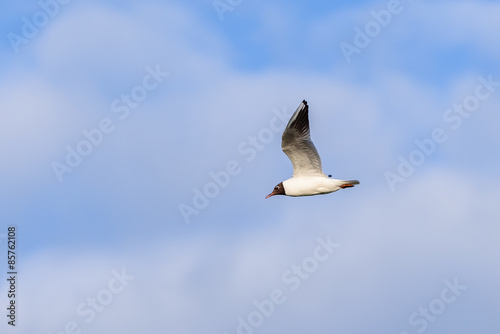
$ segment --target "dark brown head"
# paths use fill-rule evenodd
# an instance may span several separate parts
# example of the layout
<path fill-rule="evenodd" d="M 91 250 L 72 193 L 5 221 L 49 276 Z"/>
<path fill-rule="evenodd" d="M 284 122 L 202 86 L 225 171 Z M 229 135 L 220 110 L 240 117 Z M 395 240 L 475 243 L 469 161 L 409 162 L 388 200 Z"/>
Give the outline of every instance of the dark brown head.
<path fill-rule="evenodd" d="M 285 195 L 285 190 L 283 184 L 283 182 L 282 182 L 275 186 L 275 187 L 272 192 L 268 196 L 267 194 L 266 199 L 272 196 L 277 195 Z"/>

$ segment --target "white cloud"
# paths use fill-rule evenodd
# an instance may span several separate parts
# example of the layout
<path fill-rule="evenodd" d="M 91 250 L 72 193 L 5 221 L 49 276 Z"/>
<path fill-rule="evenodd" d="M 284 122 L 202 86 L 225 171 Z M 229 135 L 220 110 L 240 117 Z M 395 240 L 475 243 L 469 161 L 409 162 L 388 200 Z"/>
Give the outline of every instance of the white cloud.
<path fill-rule="evenodd" d="M 127 10 L 94 3 L 79 5 L 60 18 L 39 42 L 38 49 L 42 66 L 54 71 L 69 71 L 76 74 L 78 78 L 90 75 L 92 80 L 104 80 L 107 84 L 116 85 L 122 80 L 134 80 L 136 74 L 148 65 L 160 64 L 168 70 L 178 75 L 202 75 L 208 69 L 214 71 L 221 59 L 214 58 L 221 56 L 213 51 L 225 51 L 219 37 L 210 29 L 202 28 L 198 18 L 184 6 L 171 3 L 167 5 L 157 4 L 138 4 Z"/>
<path fill-rule="evenodd" d="M 18 77 L 13 73 L 5 77 L 1 87 L 0 107 L 3 111 L 1 115 L 0 128 L 0 143 L 4 161 L 8 162 L 0 167 L 5 180 L 8 174 L 8 181 L 31 186 L 40 181 L 40 175 L 46 175 L 45 170 L 50 162 L 50 157 L 54 156 L 58 150 L 65 150 L 61 145 L 75 129 L 74 124 L 79 117 L 72 113 L 73 105 L 65 96 L 61 96 L 55 87 L 48 81 L 37 75 L 22 74 Z"/>
<path fill-rule="evenodd" d="M 3 174 L 26 180 L 22 191 L 41 181 L 37 169 L 48 168 L 52 157 L 64 155 L 64 147 L 78 141 L 82 129 L 103 117 L 113 117 L 108 103 L 142 79 L 144 66 L 159 63 L 172 73 L 167 82 L 118 128 L 91 162 L 69 176 L 85 183 L 86 189 L 73 205 L 80 208 L 84 199 L 97 219 L 84 228 L 100 232 L 105 223 L 112 248 L 97 241 L 93 251 L 53 245 L 50 251 L 32 250 L 22 259 L 20 333 L 60 331 L 69 320 L 82 321 L 74 311 L 88 296 L 96 295 L 108 283 L 112 269 L 124 268 L 137 278 L 84 330 L 94 333 L 153 331 L 166 330 L 178 333 L 235 332 L 236 316 L 245 316 L 253 309 L 252 300 L 265 298 L 273 288 L 283 287 L 280 274 L 312 253 L 316 237 L 331 235 L 342 247 L 259 328 L 260 332 L 298 331 L 368 333 L 378 329 L 396 333 L 406 329 L 408 315 L 436 296 L 443 279 L 457 276 L 472 288 L 466 294 L 494 306 L 484 295 L 486 289 L 498 294 L 494 281 L 500 274 L 489 258 L 499 250 L 494 235 L 498 235 L 496 203 L 499 197 L 496 182 L 481 175 L 472 176 L 449 162 L 428 161 L 392 195 L 382 176 L 413 141 L 415 134 L 440 125 L 443 108 L 474 87 L 474 70 L 462 75 L 454 83 L 435 90 L 410 75 L 380 66 L 371 72 L 371 82 L 332 73 L 283 68 L 252 73 L 235 70 L 229 60 L 240 52 L 183 6 L 145 4 L 126 11 L 100 5 L 78 5 L 57 19 L 36 42 L 37 70 L 31 76 L 6 77 L 1 85 L 2 123 L 2 151 L 12 164 L 1 166 Z M 294 110 L 302 98 L 309 99 L 313 140 L 322 154 L 325 170 L 339 177 L 360 178 L 361 186 L 324 197 L 262 199 L 275 183 L 290 176 L 291 165 L 279 147 L 279 136 L 220 194 L 190 227 L 184 226 L 176 209 L 178 202 L 190 199 L 192 188 L 209 181 L 208 172 L 224 167 L 229 160 L 242 158 L 235 149 L 239 143 L 268 125 L 274 107 Z M 276 22 L 268 15 L 265 27 L 284 23 L 267 41 L 271 42 L 297 27 L 288 10 Z M 470 303 L 464 296 L 438 325 L 445 327 L 466 317 Z M 471 10 L 468 4 L 453 10 L 450 21 L 456 28 L 458 13 L 470 9 L 475 19 L 493 8 L 481 4 Z M 446 10 L 452 8 L 452 3 L 435 7 L 438 13 L 428 27 L 447 24 Z M 452 138 L 442 148 L 445 154 L 462 149 Z M 435 35 L 451 43 L 460 34 L 453 30 L 448 34 L 441 31 Z M 462 138 L 471 140 L 486 127 L 479 126 Z M 291 41 L 285 40 L 275 52 L 286 54 Z M 483 37 L 479 50 L 490 48 L 490 37 Z M 417 18 L 428 12 L 424 9 L 407 14 Z M 26 231 L 38 221 L 20 222 Z M 117 246 L 116 235 L 132 244 Z M 478 28 L 477 33 L 489 31 L 490 22 Z M 491 100 L 488 112 L 494 111 L 498 100 Z M 488 133 L 495 134 L 493 125 L 487 126 Z M 311 30 L 329 27 L 320 23 Z M 350 30 L 354 22 L 343 20 Z M 107 222 L 98 214 L 105 211 Z M 267 30 L 257 31 L 256 39 Z M 494 324 L 493 316 L 484 321 Z M 482 126 L 489 118 L 480 118 Z"/>
<path fill-rule="evenodd" d="M 489 56 L 497 55 L 500 50 L 495 42 L 494 31 L 498 31 L 500 24 L 495 18 L 500 14 L 500 5 L 494 2 L 480 1 L 481 2 L 471 1 L 446 1 L 439 3 L 419 3 L 416 7 L 418 17 L 420 22 L 427 22 L 419 27 L 433 40 L 438 41 L 443 46 L 447 46 L 467 43 L 476 47 L 483 56 Z"/>
<path fill-rule="evenodd" d="M 20 288 L 25 316 L 20 319 L 19 333 L 28 333 L 32 322 L 45 332 L 59 330 L 71 319 L 95 333 L 103 333 L 113 327 L 122 333 L 132 333 L 145 324 L 151 330 L 173 329 L 186 334 L 204 329 L 235 332 L 237 316 L 246 317 L 254 308 L 253 301 L 268 298 L 270 291 L 276 288 L 286 291 L 286 302 L 276 306 L 276 312 L 258 329 L 266 334 L 277 328 L 314 328 L 321 333 L 330 332 L 331 326 L 340 331 L 365 332 L 376 322 L 387 331 L 404 330 L 410 313 L 437 297 L 444 279 L 458 277 L 459 281 L 470 287 L 439 322 L 439 327 L 446 328 L 466 316 L 468 298 L 483 298 L 478 293 L 484 283 L 483 277 L 500 276 L 489 255 L 499 251 L 495 238 L 498 227 L 471 219 L 486 209 L 467 205 L 474 200 L 481 201 L 499 196 L 497 191 L 486 194 L 473 190 L 475 185 L 461 174 L 443 170 L 410 180 L 416 185 L 404 189 L 390 201 L 374 196 L 381 191 L 358 187 L 359 200 L 340 211 L 324 205 L 329 201 L 339 201 L 343 194 L 339 193 L 310 206 L 308 213 L 300 206 L 287 201 L 282 220 L 256 230 L 249 235 L 229 238 L 212 237 L 156 240 L 137 251 L 137 245 L 123 246 L 116 250 L 90 251 L 86 248 L 66 253 L 56 248 L 49 252 L 34 254 L 24 259 Z M 122 269 L 136 278 L 88 326 L 74 311 L 79 304 L 106 287 L 111 276 L 111 269 Z M 282 280 L 283 272 L 312 254 L 317 238 L 332 235 L 332 240 L 340 243 L 340 247 L 293 293 Z M 494 208 L 489 215 L 499 215 Z"/>

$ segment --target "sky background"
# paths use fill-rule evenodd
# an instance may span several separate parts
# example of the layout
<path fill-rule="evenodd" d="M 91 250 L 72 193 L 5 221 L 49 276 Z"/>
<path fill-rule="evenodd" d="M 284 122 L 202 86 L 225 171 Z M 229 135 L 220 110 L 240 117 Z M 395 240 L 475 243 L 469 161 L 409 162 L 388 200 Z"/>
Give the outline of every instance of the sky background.
<path fill-rule="evenodd" d="M 0 154 L 0 240 L 2 277 L 7 277 L 7 227 L 17 227 L 17 328 L 7 325 L 8 287 L 4 278 L 0 287 L 1 333 L 246 333 L 397 333 L 497 333 L 500 326 L 500 268 L 498 264 L 500 225 L 500 134 L 499 2 L 493 1 L 219 1 L 39 1 L 0 4 Z M 281 150 L 280 139 L 284 124 L 304 98 L 309 102 L 312 139 L 322 157 L 324 172 L 340 179 L 359 179 L 361 185 L 324 196 L 296 198 L 281 196 L 264 199 L 276 184 L 292 176 L 291 164 Z M 340 46 L 361 44 L 357 31 L 373 30 L 358 51 L 347 57 Z M 86 155 L 68 167 L 68 151 L 81 149 Z M 457 113 L 452 107 L 467 102 L 472 112 Z M 318 240 L 331 240 L 337 247 L 329 253 Z M 402 161 L 414 161 L 413 170 L 401 166 Z M 66 166 L 59 178 L 54 166 Z M 90 144 L 85 134 L 94 133 L 94 144 Z M 404 174 L 391 183 L 386 176 Z M 427 143 L 427 155 L 416 143 Z M 219 174 L 219 186 L 212 177 Z"/>

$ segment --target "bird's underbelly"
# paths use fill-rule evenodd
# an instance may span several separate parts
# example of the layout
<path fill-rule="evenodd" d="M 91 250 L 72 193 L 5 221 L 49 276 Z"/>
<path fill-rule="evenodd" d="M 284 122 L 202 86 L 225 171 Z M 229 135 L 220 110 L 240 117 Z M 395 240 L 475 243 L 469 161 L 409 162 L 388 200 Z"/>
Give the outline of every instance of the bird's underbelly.
<path fill-rule="evenodd" d="M 321 194 L 325 194 L 337 191 L 339 187 L 336 180 L 325 178 L 327 177 L 294 177 L 283 182 L 284 186 L 286 195 L 291 196 L 309 196 Z"/>

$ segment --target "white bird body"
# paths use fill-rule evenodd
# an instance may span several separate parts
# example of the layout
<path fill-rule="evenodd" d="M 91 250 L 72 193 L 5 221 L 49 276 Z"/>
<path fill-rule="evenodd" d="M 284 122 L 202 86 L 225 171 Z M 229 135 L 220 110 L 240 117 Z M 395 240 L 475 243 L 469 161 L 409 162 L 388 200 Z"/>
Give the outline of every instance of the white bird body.
<path fill-rule="evenodd" d="M 321 161 L 320 157 L 310 137 L 307 102 L 304 100 L 299 106 L 290 119 L 282 135 L 282 148 L 284 153 L 288 156 L 292 163 L 293 167 L 293 176 L 277 185 L 272 192 L 266 198 L 276 195 L 299 196 L 308 196 L 331 193 L 343 188 L 353 187 L 360 182 L 356 180 L 345 180 L 331 179 L 323 173 Z"/>
<path fill-rule="evenodd" d="M 303 176 L 293 177 L 286 180 L 282 182 L 287 196 L 308 196 L 331 193 L 343 188 L 341 186 L 353 181 L 346 181 L 334 179 L 330 179 L 326 175 L 322 176 Z"/>

